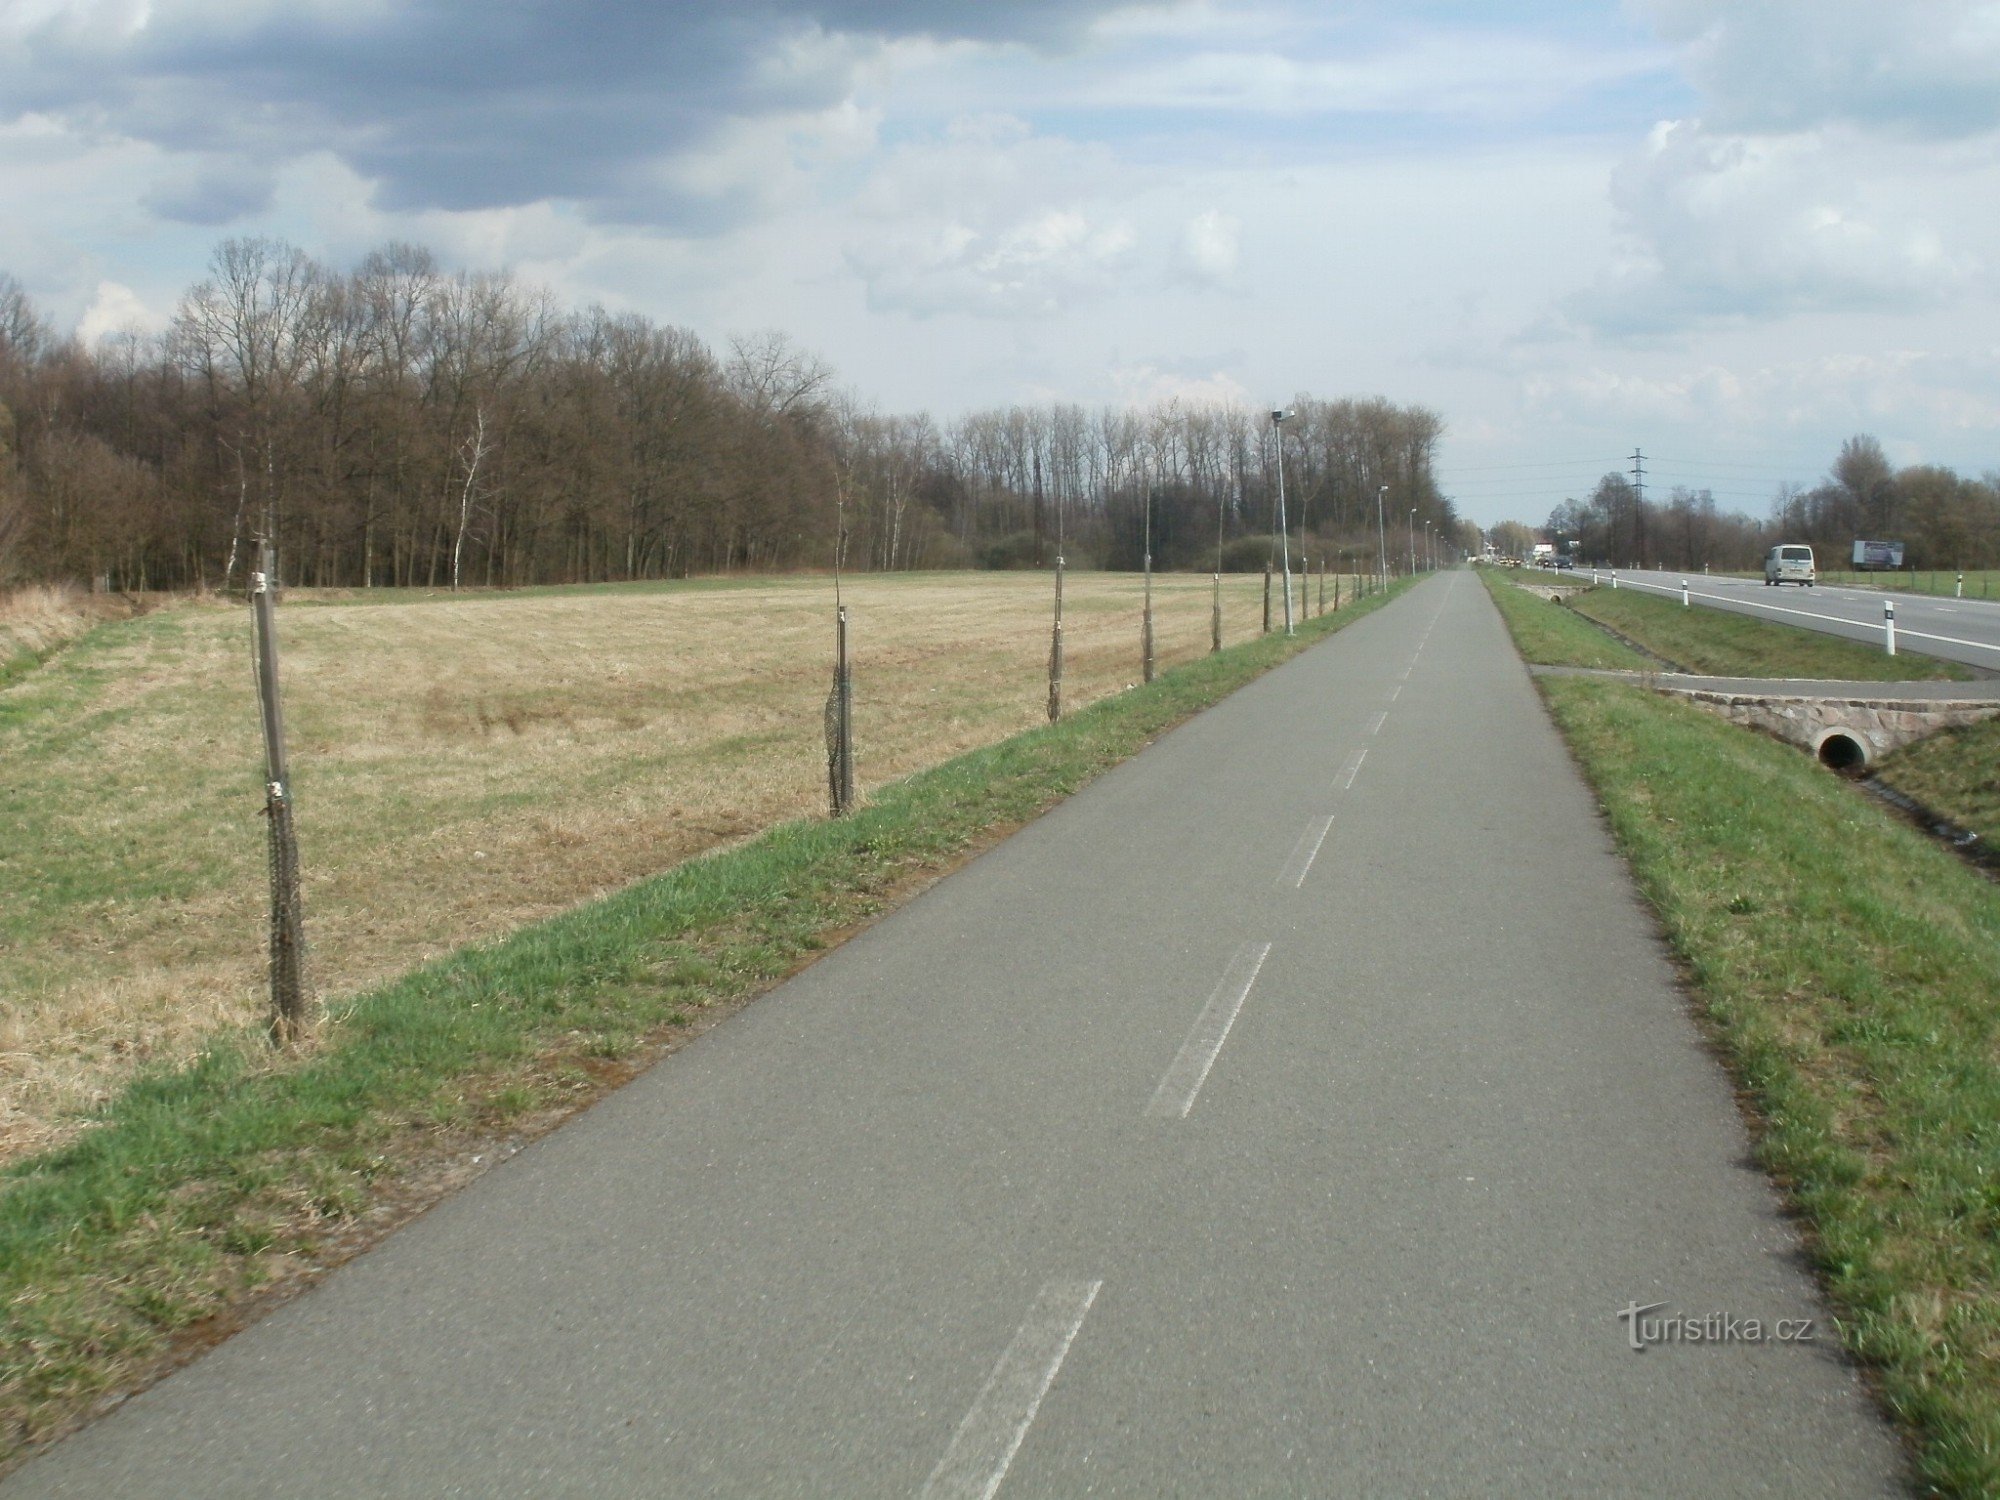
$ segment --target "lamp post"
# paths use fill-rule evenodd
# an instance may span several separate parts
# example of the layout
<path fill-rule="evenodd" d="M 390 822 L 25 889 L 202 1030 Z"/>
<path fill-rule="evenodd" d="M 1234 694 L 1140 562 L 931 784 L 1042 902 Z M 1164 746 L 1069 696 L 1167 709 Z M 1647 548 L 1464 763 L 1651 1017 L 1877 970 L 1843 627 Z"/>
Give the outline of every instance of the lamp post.
<path fill-rule="evenodd" d="M 1277 454 L 1278 494 L 1277 526 L 1285 584 L 1284 601 L 1285 632 L 1288 637 L 1295 634 L 1292 600 L 1292 583 L 1289 567 L 1289 542 L 1285 509 L 1285 503 L 1281 424 L 1293 414 L 1291 409 L 1278 408 L 1270 411 Z"/>
<path fill-rule="evenodd" d="M 1416 559 L 1414 541 L 1414 520 L 1416 513 L 1416 508 L 1412 507 L 1408 513 L 1410 565 L 1410 572 L 1413 577 L 1416 570 Z"/>
<path fill-rule="evenodd" d="M 1378 489 L 1378 573 L 1385 589 L 1387 584 L 1386 544 L 1384 522 L 1384 506 L 1389 489 L 1389 485 L 1385 484 Z"/>

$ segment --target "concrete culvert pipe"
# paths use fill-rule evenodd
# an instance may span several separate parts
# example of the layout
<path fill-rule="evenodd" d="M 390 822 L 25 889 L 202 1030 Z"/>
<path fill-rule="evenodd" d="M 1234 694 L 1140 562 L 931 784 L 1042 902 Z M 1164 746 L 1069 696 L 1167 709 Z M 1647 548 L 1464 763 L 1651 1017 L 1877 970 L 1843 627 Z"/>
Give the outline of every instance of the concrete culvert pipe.
<path fill-rule="evenodd" d="M 1835 729 L 1823 735 L 1817 744 L 1817 755 L 1820 762 L 1831 770 L 1844 775 L 1858 776 L 1867 769 L 1868 755 L 1865 743 L 1857 737 Z"/>

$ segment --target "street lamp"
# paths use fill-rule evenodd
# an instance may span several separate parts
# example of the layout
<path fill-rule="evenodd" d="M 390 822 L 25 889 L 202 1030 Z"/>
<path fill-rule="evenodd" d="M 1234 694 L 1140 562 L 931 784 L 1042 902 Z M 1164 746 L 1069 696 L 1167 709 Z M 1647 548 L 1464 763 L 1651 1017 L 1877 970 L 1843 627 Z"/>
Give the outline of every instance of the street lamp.
<path fill-rule="evenodd" d="M 1410 572 L 1413 577 L 1416 571 L 1416 559 L 1414 543 L 1414 520 L 1416 513 L 1416 508 L 1412 507 L 1409 512 Z"/>
<path fill-rule="evenodd" d="M 1270 410 L 1277 453 L 1278 495 L 1277 527 L 1280 543 L 1281 561 L 1285 582 L 1284 607 L 1285 633 L 1290 636 L 1295 634 L 1292 600 L 1292 583 L 1289 568 L 1288 534 L 1285 507 L 1281 423 L 1295 413 L 1290 409 L 1279 408 Z"/>
<path fill-rule="evenodd" d="M 1388 484 L 1382 484 L 1378 491 L 1378 573 L 1385 589 L 1387 586 L 1386 546 L 1383 508 L 1389 489 Z"/>

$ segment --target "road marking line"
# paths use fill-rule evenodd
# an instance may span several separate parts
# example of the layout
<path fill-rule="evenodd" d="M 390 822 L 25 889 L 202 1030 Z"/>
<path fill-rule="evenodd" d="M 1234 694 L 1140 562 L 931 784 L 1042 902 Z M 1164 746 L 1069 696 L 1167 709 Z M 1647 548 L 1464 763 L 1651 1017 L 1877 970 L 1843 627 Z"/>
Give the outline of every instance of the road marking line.
<path fill-rule="evenodd" d="M 1351 790 L 1363 762 L 1368 752 L 1367 747 L 1362 747 L 1343 770 L 1342 790 Z"/>
<path fill-rule="evenodd" d="M 1386 721 L 1387 715 L 1385 710 L 1376 714 L 1373 718 L 1367 732 L 1370 737 L 1378 734 Z"/>
<path fill-rule="evenodd" d="M 1399 697 L 1404 684 L 1400 683 L 1393 689 L 1389 703 L 1394 704 Z"/>
<path fill-rule="evenodd" d="M 997 1492 L 1038 1410 L 1102 1286 L 1102 1280 L 1086 1282 L 1051 1281 L 1043 1286 L 1026 1318 L 992 1372 L 922 1491 L 919 1500 L 988 1500 Z"/>
<path fill-rule="evenodd" d="M 1146 1115 L 1157 1118 L 1184 1118 L 1188 1115 L 1271 949 L 1271 942 L 1246 944 L 1238 951 L 1201 1012 L 1147 1107 Z"/>
<path fill-rule="evenodd" d="M 1313 824 L 1309 825 L 1301 835 L 1277 882 L 1282 885 L 1289 883 L 1295 888 L 1301 887 L 1329 833 L 1334 819 L 1331 814 Z"/>

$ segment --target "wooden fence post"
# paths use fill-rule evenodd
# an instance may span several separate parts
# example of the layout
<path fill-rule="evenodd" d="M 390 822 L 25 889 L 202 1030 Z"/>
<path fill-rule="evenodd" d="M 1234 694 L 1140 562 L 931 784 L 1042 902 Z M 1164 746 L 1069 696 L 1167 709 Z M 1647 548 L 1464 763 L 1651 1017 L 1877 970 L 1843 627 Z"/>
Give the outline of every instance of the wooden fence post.
<path fill-rule="evenodd" d="M 1144 557 L 1144 594 L 1142 628 L 1142 669 L 1143 681 L 1149 683 L 1154 680 L 1155 672 L 1154 630 L 1152 603 L 1152 559 L 1149 551 Z"/>
<path fill-rule="evenodd" d="M 1049 665 L 1048 717 L 1052 725 L 1061 718 L 1064 669 L 1063 611 L 1064 607 L 1063 590 L 1065 560 L 1060 551 L 1056 559 L 1054 617 Z"/>
<path fill-rule="evenodd" d="M 852 736 L 852 684 L 848 644 L 848 614 L 844 605 L 837 605 L 836 660 L 833 687 L 825 707 L 825 726 L 828 754 L 828 782 L 830 815 L 837 818 L 844 816 L 852 809 L 855 797 L 854 764 Z"/>
<path fill-rule="evenodd" d="M 307 995 L 304 968 L 304 940 L 299 861 L 279 693 L 278 649 L 275 622 L 276 555 L 267 543 L 262 550 L 262 570 L 253 575 L 252 594 L 258 683 L 264 740 L 271 897 L 269 940 L 270 1034 L 278 1045 L 290 1045 L 302 1039 L 307 1028 Z"/>

